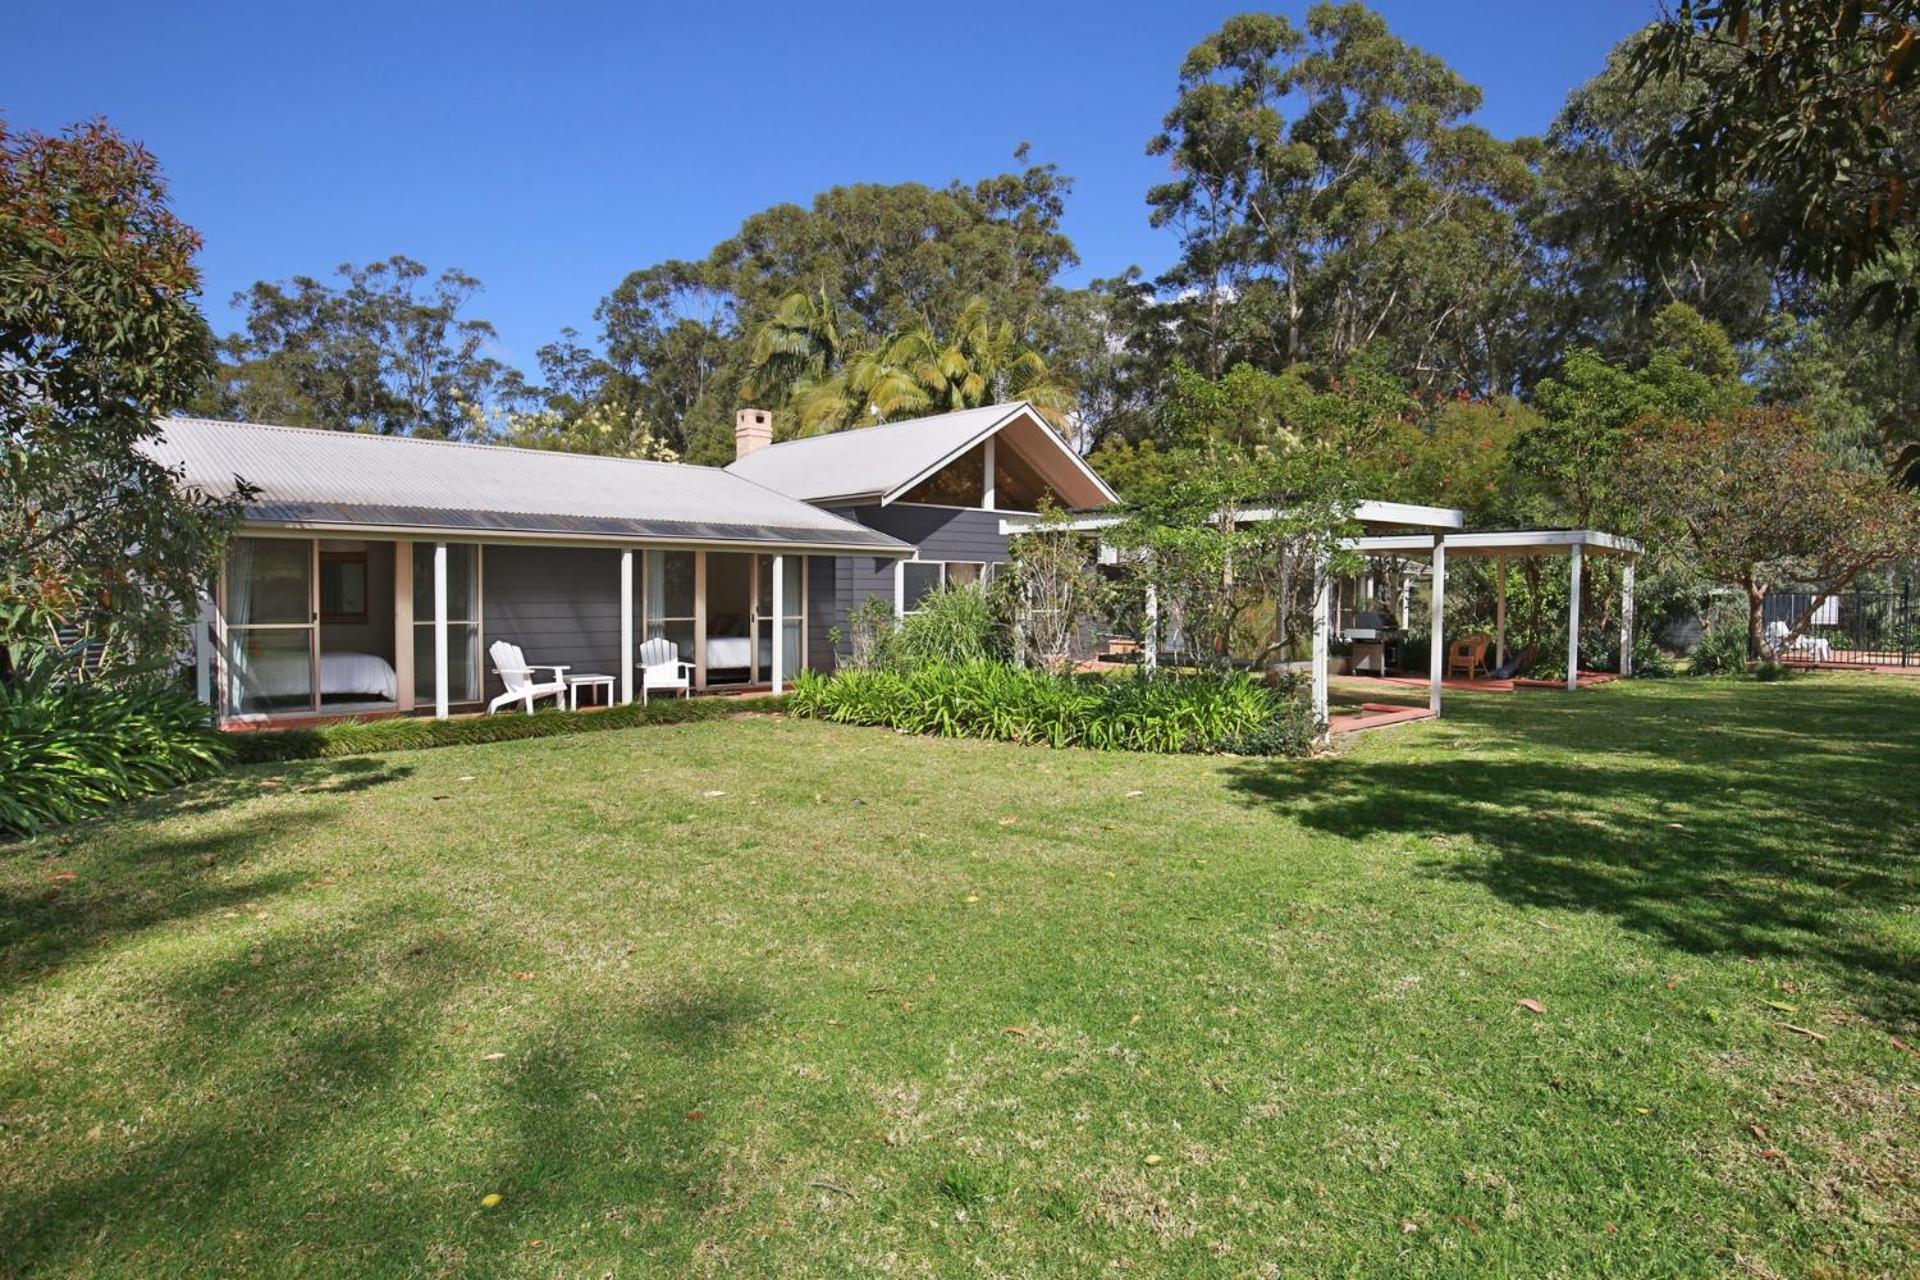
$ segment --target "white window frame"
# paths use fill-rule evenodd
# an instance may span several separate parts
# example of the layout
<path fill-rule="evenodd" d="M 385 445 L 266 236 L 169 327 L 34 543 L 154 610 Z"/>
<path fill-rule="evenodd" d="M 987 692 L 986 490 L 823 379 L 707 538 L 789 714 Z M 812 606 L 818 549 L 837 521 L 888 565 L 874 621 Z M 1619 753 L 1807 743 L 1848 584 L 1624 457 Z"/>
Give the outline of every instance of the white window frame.
<path fill-rule="evenodd" d="M 938 579 L 932 590 L 944 589 L 948 584 L 948 565 L 971 565 L 980 571 L 975 581 L 984 590 L 988 583 L 988 571 L 995 562 L 957 559 L 924 559 L 917 556 L 896 562 L 895 579 L 895 613 L 897 618 L 903 618 L 919 610 L 905 608 L 906 597 L 905 578 L 906 566 L 910 564 L 935 565 L 939 567 Z"/>

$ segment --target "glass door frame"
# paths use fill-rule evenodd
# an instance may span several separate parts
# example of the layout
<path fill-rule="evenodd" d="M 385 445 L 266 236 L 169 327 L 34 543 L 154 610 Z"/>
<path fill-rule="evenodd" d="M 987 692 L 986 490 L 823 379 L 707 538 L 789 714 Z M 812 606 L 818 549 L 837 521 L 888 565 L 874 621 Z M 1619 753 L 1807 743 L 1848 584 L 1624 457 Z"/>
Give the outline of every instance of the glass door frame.
<path fill-rule="evenodd" d="M 221 560 L 217 600 L 219 674 L 217 708 L 221 720 L 266 721 L 277 715 L 317 714 L 320 708 L 319 538 L 273 531 L 245 531 L 234 534 L 234 543 L 243 538 L 255 541 L 305 542 L 308 556 L 307 587 L 308 620 L 303 623 L 248 623 L 236 625 L 229 622 L 233 567 L 233 547 L 231 542 Z M 260 631 L 306 631 L 308 643 L 308 707 L 246 712 L 234 703 L 235 664 L 233 657 L 237 634 Z"/>
<path fill-rule="evenodd" d="M 770 684 L 772 677 L 771 659 L 777 645 L 782 644 L 784 627 L 789 623 L 797 624 L 799 641 L 794 663 L 781 673 L 788 683 L 806 665 L 807 653 L 806 610 L 809 566 L 807 555 L 786 552 L 776 553 L 755 552 L 753 557 L 750 641 L 753 666 L 749 680 L 753 685 Z M 798 561 L 796 589 L 785 594 L 798 599 L 781 599 L 785 614 L 777 619 L 772 616 L 771 584 L 775 560 L 781 561 L 782 572 L 787 561 Z M 769 650 L 769 664 L 765 670 L 761 668 L 759 643 L 763 627 L 772 622 Z M 762 600 L 762 563 L 767 566 L 768 599 Z"/>

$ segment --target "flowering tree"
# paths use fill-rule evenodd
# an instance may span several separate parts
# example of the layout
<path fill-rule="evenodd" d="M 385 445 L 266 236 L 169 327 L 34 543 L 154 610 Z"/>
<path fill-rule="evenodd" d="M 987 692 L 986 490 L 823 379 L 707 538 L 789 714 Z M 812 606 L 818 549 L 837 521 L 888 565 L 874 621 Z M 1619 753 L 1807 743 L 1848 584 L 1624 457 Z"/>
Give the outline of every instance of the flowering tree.
<path fill-rule="evenodd" d="M 1049 504 L 1044 504 L 1037 523 L 1013 542 L 1013 560 L 1010 566 L 1014 649 L 1018 659 L 1050 671 L 1061 671 L 1071 664 L 1073 643 L 1083 625 L 1102 613 L 1107 593 L 1105 584 L 1092 565 L 1098 548 L 1090 537 L 1069 528 L 1069 516 Z"/>
<path fill-rule="evenodd" d="M 1711 578 L 1742 585 L 1747 596 L 1749 642 L 1752 652 L 1771 659 L 1797 639 L 1811 622 L 1822 599 L 1843 589 L 1861 573 L 1920 552 L 1920 499 L 1895 487 L 1882 469 L 1848 464 L 1822 449 L 1813 423 L 1800 415 L 1780 409 L 1746 409 L 1716 417 L 1700 425 L 1649 418 L 1634 429 L 1623 458 L 1622 489 L 1646 516 L 1649 536 L 1678 539 Z M 1789 581 L 1813 588 L 1812 602 L 1783 637 L 1771 642 L 1764 632 L 1763 607 L 1769 588 Z"/>

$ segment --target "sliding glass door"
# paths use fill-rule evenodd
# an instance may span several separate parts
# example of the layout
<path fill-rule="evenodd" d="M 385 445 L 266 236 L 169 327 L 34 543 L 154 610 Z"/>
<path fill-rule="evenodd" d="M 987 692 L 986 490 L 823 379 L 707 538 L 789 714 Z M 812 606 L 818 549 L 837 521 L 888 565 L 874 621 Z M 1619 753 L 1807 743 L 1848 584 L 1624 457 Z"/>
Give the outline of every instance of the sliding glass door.
<path fill-rule="evenodd" d="M 695 551 L 647 551 L 644 558 L 643 593 L 644 602 L 642 635 L 645 640 L 664 639 L 675 645 L 677 660 L 692 663 L 695 659 L 696 583 Z"/>
<path fill-rule="evenodd" d="M 781 665 L 784 678 L 791 681 L 801 666 L 804 626 L 803 557 L 795 555 L 780 557 L 759 554 L 756 558 L 753 648 L 757 664 L 753 679 L 766 683 L 772 679 L 772 645 L 777 641 L 781 647 Z M 777 558 L 781 563 L 781 598 L 779 602 L 779 615 L 775 616 L 774 565 Z"/>
<path fill-rule="evenodd" d="M 318 606 L 315 597 L 315 543 L 309 539 L 234 538 L 228 557 L 224 585 L 226 707 L 229 714 L 243 716 L 315 709 Z"/>
<path fill-rule="evenodd" d="M 484 670 L 481 659 L 481 550 L 477 544 L 448 543 L 447 550 L 448 694 L 449 703 L 472 703 L 481 700 Z M 433 542 L 417 541 L 413 544 L 413 635 L 415 704 L 432 707 L 436 699 L 435 616 L 434 560 L 436 547 Z"/>

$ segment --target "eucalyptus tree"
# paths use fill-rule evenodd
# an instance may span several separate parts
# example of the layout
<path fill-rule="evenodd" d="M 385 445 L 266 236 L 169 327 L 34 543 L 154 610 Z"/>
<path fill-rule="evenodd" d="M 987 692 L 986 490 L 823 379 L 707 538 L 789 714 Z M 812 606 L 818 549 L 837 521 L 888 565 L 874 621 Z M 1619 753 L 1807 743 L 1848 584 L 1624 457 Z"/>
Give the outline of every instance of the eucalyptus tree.
<path fill-rule="evenodd" d="M 465 314 L 482 282 L 457 268 L 432 276 L 419 262 L 397 255 L 382 262 L 338 267 L 338 285 L 301 275 L 288 282 L 258 282 L 232 299 L 245 313 L 241 330 L 221 340 L 218 379 L 205 408 L 241 419 L 385 434 L 457 439 L 486 436 L 507 368 L 489 353 L 497 335 L 491 323 Z"/>
<path fill-rule="evenodd" d="M 1278 14 L 1234 16 L 1188 54 L 1180 70 L 1179 96 L 1147 150 L 1168 160 L 1175 176 L 1148 192 L 1152 223 L 1179 231 L 1182 257 L 1160 285 L 1179 305 L 1184 354 L 1214 377 L 1243 359 L 1277 370 L 1306 360 L 1336 366 L 1370 343 L 1386 340 L 1411 374 L 1427 385 L 1481 387 L 1505 378 L 1504 331 L 1531 270 L 1515 210 L 1533 191 L 1528 152 L 1467 123 L 1482 95 L 1441 60 L 1395 37 L 1380 16 L 1360 4 L 1315 4 L 1301 28 Z"/>

